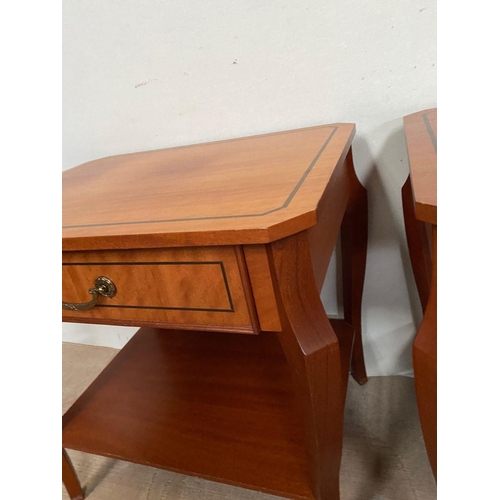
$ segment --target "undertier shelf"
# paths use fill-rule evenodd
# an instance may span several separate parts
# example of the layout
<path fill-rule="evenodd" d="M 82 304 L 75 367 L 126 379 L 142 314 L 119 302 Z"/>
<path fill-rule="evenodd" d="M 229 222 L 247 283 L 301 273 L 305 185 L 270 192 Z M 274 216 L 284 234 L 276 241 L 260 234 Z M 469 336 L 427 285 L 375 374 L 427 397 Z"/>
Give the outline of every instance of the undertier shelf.
<path fill-rule="evenodd" d="M 63 447 L 170 470 L 291 498 L 313 499 L 307 480 L 307 464 L 302 425 L 297 413 L 288 367 L 276 334 L 270 333 L 253 336 L 206 332 L 194 332 L 141 328 L 63 417 Z"/>

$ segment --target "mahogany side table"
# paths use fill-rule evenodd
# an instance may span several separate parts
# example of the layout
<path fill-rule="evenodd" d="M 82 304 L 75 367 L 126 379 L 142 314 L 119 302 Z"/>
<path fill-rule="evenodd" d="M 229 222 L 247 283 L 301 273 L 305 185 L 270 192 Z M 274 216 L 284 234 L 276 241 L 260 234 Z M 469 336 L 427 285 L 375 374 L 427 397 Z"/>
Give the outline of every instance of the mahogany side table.
<path fill-rule="evenodd" d="M 240 139 L 109 157 L 87 163 L 63 173 L 63 254 L 62 273 L 63 321 L 137 326 L 142 327 L 63 417 L 63 481 L 72 499 L 83 498 L 83 492 L 65 449 L 77 450 L 174 471 L 296 499 L 339 500 L 339 473 L 342 445 L 344 407 L 349 369 L 359 384 L 366 381 L 361 336 L 361 303 L 367 247 L 367 196 L 354 171 L 351 147 L 356 127 L 351 124 L 332 124 Z M 342 238 L 344 320 L 328 320 L 319 295 L 339 232 Z"/>
<path fill-rule="evenodd" d="M 423 434 L 430 463 L 435 477 L 437 477 L 437 109 L 429 109 L 404 117 L 404 124 L 410 167 L 410 174 L 402 189 L 403 208 L 409 253 L 421 304 L 424 311 L 424 318 L 413 343 L 413 362 L 417 400 Z"/>

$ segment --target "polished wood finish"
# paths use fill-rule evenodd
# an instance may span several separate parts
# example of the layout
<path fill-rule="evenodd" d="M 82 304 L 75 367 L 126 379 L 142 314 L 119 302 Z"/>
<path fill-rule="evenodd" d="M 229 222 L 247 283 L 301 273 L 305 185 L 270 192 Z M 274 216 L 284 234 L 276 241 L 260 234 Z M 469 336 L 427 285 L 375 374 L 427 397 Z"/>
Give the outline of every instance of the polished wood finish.
<path fill-rule="evenodd" d="M 310 253 L 316 286 L 319 292 L 321 291 L 333 251 L 348 202 L 350 194 L 349 175 L 349 165 L 346 159 L 347 154 L 351 154 L 349 149 L 341 159 L 342 163 L 335 169 L 322 197 L 318 204 L 318 221 L 316 225 L 308 230 L 308 234 L 310 246 Z"/>
<path fill-rule="evenodd" d="M 340 350 L 340 368 L 342 379 L 341 385 L 345 396 L 347 392 L 348 384 L 355 334 L 353 327 L 345 321 L 346 320 L 329 318 L 329 323 L 337 338 Z"/>
<path fill-rule="evenodd" d="M 62 453 L 62 480 L 66 488 L 71 500 L 84 500 L 83 491 L 79 481 L 72 464 L 66 451 L 63 448 Z"/>
<path fill-rule="evenodd" d="M 332 175 L 333 170 L 350 147 L 355 131 L 353 124 L 333 124 L 322 126 L 219 142 L 108 157 L 63 172 L 63 250 L 90 250 L 267 243 L 315 226 L 317 219 L 317 206 Z"/>
<path fill-rule="evenodd" d="M 437 478 L 437 227 L 433 226 L 433 243 L 434 249 L 433 253 L 434 263 L 433 273 L 429 299 L 426 306 L 423 320 L 415 339 L 413 347 L 413 359 L 417 399 L 421 425 L 428 455 L 433 473 Z"/>
<path fill-rule="evenodd" d="M 253 337 L 215 333 L 207 337 L 205 333 L 142 328 L 117 355 L 96 380 L 66 413 L 63 419 L 63 445 L 68 448 L 167 469 L 293 498 L 314 498 L 308 484 L 306 451 L 301 420 L 296 411 L 296 404 L 290 373 L 277 336 L 271 333 Z M 331 322 L 340 333 L 343 366 L 348 368 L 353 336 L 352 329 L 347 323 L 337 320 Z"/>
<path fill-rule="evenodd" d="M 312 498 L 308 485 L 306 458 L 302 426 L 294 406 L 294 394 L 286 361 L 275 334 L 265 334 L 255 337 L 214 333 L 208 336 L 202 332 L 168 331 L 142 328 L 127 344 L 65 415 L 63 421 L 63 443 L 65 447 L 158 467 L 294 498 Z"/>
<path fill-rule="evenodd" d="M 368 225 L 368 203 L 366 190 L 359 181 L 355 172 L 351 148 L 349 149 L 341 166 L 335 169 L 331 180 L 319 205 L 321 212 L 317 225 L 308 230 L 313 270 L 317 289 L 321 291 L 334 247 L 341 228 L 342 270 L 344 317 L 354 328 L 355 336 L 351 367 L 353 378 L 361 385 L 367 382 L 361 331 L 361 306 L 364 283 L 367 251 Z"/>
<path fill-rule="evenodd" d="M 420 220 L 435 225 L 437 224 L 437 171 L 436 167 L 437 149 L 437 109 L 428 109 L 404 117 L 404 123 L 408 153 L 410 160 L 410 172 L 415 203 L 415 209 L 416 217 Z"/>
<path fill-rule="evenodd" d="M 432 259 L 431 248 L 428 241 L 428 231 L 425 223 L 416 218 L 414 201 L 411 184 L 411 178 L 409 175 L 407 180 L 403 186 L 402 191 L 402 201 L 404 218 L 408 248 L 414 276 L 422 308 L 424 311 L 428 301 L 431 284 L 432 270 Z"/>
<path fill-rule="evenodd" d="M 244 264 L 238 262 L 237 250 L 233 247 L 196 248 L 87 252 L 63 252 L 62 297 L 65 302 L 80 303 L 90 300 L 88 292 L 97 276 L 106 276 L 113 281 L 118 291 L 113 298 L 99 297 L 98 305 L 87 311 L 75 311 L 63 310 L 63 321 L 107 322 L 113 321 L 119 324 L 148 325 L 167 327 L 179 325 L 189 329 L 210 328 L 214 330 L 226 330 L 241 333 L 258 333 L 258 326 L 251 321 L 249 310 L 252 305 L 252 297 L 245 295 L 242 277 Z"/>
<path fill-rule="evenodd" d="M 353 326 L 355 335 L 351 365 L 351 373 L 356 381 L 361 385 L 365 384 L 368 379 L 365 366 L 362 338 L 362 297 L 364 285 L 367 252 L 368 232 L 368 203 L 367 192 L 358 179 L 355 172 L 352 155 L 352 151 L 350 151 L 347 158 L 347 171 L 349 182 L 349 202 L 342 222 L 341 231 L 343 302 L 345 320 Z"/>
<path fill-rule="evenodd" d="M 435 477 L 437 477 L 437 181 L 437 109 L 430 109 L 404 117 L 405 132 L 410 166 L 410 175 L 402 189 L 402 197 L 406 231 L 410 257 L 422 307 L 424 311 L 424 318 L 413 343 L 413 360 L 417 400 L 422 430 L 430 463 Z"/>
<path fill-rule="evenodd" d="M 309 255 L 309 241 L 306 233 L 301 233 L 272 244 L 269 251 L 272 259 L 273 273 L 279 306 L 281 310 L 283 331 L 278 334 L 282 346 L 288 361 L 306 429 L 306 441 L 311 489 L 316 500 L 336 500 L 340 499 L 339 486 L 339 477 L 342 448 L 343 418 L 347 378 L 343 374 L 339 340 L 326 316 L 315 284 L 314 275 Z"/>
<path fill-rule="evenodd" d="M 281 331 L 281 326 L 280 319 L 272 282 L 269 262 L 265 245 L 248 245 L 244 247 L 245 257 L 259 319 L 261 331 Z"/>
<path fill-rule="evenodd" d="M 65 447 L 186 473 L 289 497 L 319 500 L 339 500 L 339 475 L 342 447 L 343 415 L 349 369 L 360 383 L 366 379 L 361 342 L 361 301 L 366 253 L 366 193 L 355 175 L 351 150 L 354 125 L 334 124 L 245 139 L 108 158 L 84 165 L 64 174 L 63 301 L 85 302 L 94 279 L 101 274 L 113 279 L 118 290 L 114 299 L 99 298 L 99 306 L 89 311 L 65 312 L 64 320 L 158 327 L 141 329 L 63 418 L 63 443 Z M 328 319 L 319 297 L 332 252 L 342 230 L 344 300 L 349 321 Z M 230 333 L 261 333 L 250 336 Z M 351 362 L 354 344 L 356 361 Z M 128 307 L 105 307 L 112 304 Z"/>
<path fill-rule="evenodd" d="M 252 333 L 259 333 L 260 331 L 259 321 L 253 295 L 253 291 L 251 285 L 244 254 L 243 247 L 237 246 L 235 248 L 237 260 L 243 287 L 244 294 L 248 308 L 252 330 Z"/>

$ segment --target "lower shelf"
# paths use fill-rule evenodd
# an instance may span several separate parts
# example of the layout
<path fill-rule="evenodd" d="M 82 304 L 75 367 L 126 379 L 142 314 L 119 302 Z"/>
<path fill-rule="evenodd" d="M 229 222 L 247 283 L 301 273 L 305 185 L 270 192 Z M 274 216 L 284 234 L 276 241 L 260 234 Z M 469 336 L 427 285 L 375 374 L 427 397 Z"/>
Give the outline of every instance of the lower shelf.
<path fill-rule="evenodd" d="M 250 336 L 215 333 L 176 331 L 142 328 L 119 353 L 96 380 L 63 416 L 63 447 L 170 470 L 292 498 L 313 499 L 307 481 L 307 462 L 301 422 L 298 418 L 287 364 L 275 333 Z"/>

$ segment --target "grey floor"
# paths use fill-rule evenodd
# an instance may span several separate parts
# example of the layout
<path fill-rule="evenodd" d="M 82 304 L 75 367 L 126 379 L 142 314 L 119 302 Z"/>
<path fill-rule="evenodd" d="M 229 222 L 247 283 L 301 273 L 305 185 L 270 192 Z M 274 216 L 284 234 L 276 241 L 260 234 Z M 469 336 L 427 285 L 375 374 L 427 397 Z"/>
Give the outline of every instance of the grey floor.
<path fill-rule="evenodd" d="M 351 381 L 347 398 L 343 457 L 341 473 L 341 500 L 436 500 L 436 485 L 429 466 L 419 425 L 414 390 L 413 379 L 402 377 L 373 377 L 363 388 Z M 69 451 L 88 500 L 276 500 L 277 497 L 152 468 L 76 452 Z M 63 343 L 63 412 L 69 407 L 114 356 L 118 351 L 114 349 L 67 343 Z M 63 487 L 63 500 L 69 498 Z"/>

